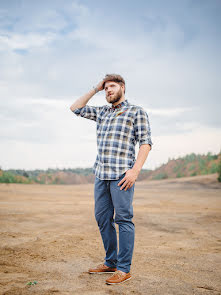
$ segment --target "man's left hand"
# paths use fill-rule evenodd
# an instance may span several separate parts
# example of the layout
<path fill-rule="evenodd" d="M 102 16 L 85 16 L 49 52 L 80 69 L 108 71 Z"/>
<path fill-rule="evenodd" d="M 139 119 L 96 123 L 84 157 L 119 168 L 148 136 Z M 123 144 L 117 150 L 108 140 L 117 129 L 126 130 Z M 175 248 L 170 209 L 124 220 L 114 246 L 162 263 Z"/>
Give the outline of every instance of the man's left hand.
<path fill-rule="evenodd" d="M 125 175 L 123 179 L 118 183 L 118 187 L 119 186 L 123 183 L 123 184 L 120 189 L 121 190 L 123 190 L 125 187 L 125 191 L 127 191 L 127 189 L 131 188 L 135 182 L 139 174 L 137 171 L 132 168 L 132 169 L 127 170 Z"/>

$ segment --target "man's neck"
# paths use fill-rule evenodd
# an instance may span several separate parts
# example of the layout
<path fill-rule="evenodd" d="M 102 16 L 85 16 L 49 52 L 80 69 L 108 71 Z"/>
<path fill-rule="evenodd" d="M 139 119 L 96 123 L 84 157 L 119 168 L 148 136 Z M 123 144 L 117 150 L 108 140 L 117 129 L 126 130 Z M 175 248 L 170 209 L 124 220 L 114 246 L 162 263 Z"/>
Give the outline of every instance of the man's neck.
<path fill-rule="evenodd" d="M 112 105 L 116 107 L 116 106 L 124 101 L 125 101 L 125 97 L 122 97 L 119 101 L 112 104 Z"/>

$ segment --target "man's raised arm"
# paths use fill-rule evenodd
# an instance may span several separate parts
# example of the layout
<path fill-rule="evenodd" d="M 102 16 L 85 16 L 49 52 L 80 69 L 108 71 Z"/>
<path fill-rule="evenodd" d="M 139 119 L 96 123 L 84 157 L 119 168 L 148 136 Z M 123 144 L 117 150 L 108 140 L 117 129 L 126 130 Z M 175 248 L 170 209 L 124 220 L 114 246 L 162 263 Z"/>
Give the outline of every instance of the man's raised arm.
<path fill-rule="evenodd" d="M 82 96 L 73 103 L 70 107 L 71 111 L 74 111 L 75 109 L 84 107 L 92 97 L 93 96 L 98 92 L 102 90 L 103 90 L 103 83 L 104 85 L 103 79 L 102 81 L 98 83 L 96 87 L 95 87 L 84 95 Z"/>

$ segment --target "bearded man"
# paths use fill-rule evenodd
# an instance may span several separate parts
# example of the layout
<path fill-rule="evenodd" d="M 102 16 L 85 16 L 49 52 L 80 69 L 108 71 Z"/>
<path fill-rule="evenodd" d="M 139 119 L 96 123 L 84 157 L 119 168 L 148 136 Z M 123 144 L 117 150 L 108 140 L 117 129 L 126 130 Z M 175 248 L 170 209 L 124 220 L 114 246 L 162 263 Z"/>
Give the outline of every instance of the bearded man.
<path fill-rule="evenodd" d="M 152 147 L 151 133 L 148 115 L 142 107 L 131 104 L 125 98 L 125 81 L 120 75 L 114 74 L 108 74 L 98 85 L 77 100 L 70 108 L 76 115 L 96 122 L 97 144 L 97 149 L 98 153 L 93 168 L 93 173 L 95 174 L 94 193 L 95 207 L 94 205 L 95 216 L 103 242 L 106 255 L 104 263 L 89 269 L 89 273 L 93 274 L 100 273 L 114 273 L 111 277 L 106 280 L 106 284 L 119 284 L 131 279 L 130 271 L 134 246 L 135 227 L 132 220 L 133 216 L 133 199 L 135 182 Z M 90 106 L 86 104 L 97 92 L 105 90 L 106 98 L 107 102 L 112 105 L 94 106 Z M 116 232 L 115 223 L 119 225 L 119 252 Z M 135 146 L 138 141 L 139 149 L 137 159 L 135 159 Z"/>

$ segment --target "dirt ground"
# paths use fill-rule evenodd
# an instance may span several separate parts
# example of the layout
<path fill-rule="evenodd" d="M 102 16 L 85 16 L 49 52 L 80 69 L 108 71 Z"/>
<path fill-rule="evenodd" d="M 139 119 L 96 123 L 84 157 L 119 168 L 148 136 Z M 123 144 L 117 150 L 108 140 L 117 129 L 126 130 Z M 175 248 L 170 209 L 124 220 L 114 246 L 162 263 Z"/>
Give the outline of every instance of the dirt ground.
<path fill-rule="evenodd" d="M 217 175 L 212 175 L 166 180 L 136 182 L 134 198 L 135 245 L 131 271 L 133 279 L 118 286 L 109 286 L 104 283 L 109 274 L 96 275 L 87 273 L 88 268 L 103 262 L 104 252 L 100 234 L 94 216 L 93 184 L 83 185 L 42 185 L 0 184 L 0 294 L 8 295 L 27 294 L 37 294 L 41 295 L 54 294 L 132 294 L 165 295 L 174 294 L 178 295 L 207 294 L 221 294 L 221 185 L 216 181 Z M 30 282 L 37 281 L 36 285 L 26 285 Z"/>

